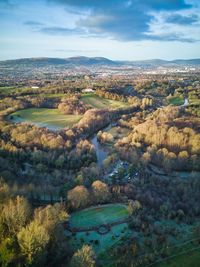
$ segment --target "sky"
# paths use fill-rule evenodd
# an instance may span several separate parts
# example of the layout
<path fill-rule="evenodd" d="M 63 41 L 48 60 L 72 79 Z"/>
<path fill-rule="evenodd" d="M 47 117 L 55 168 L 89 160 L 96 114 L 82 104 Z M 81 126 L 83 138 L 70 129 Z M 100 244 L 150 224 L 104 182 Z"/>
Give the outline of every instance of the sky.
<path fill-rule="evenodd" d="M 184 59 L 195 58 L 200 58 L 200 0 L 32 0 L 0 0 L 0 60 L 34 57 L 54 57 L 65 58 L 75 56 L 101 56 L 116 60 L 132 60 L 157 59 L 157 58 L 170 60 L 180 58 Z"/>

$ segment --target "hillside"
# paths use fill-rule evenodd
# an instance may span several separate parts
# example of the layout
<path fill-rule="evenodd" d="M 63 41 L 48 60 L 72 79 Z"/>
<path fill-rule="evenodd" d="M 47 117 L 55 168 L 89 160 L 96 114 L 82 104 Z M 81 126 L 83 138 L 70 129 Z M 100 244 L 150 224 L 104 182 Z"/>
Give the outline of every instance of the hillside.
<path fill-rule="evenodd" d="M 87 57 L 79 56 L 77 57 L 72 57 L 64 59 L 58 58 L 50 58 L 46 57 L 38 58 L 30 58 L 18 59 L 12 60 L 0 61 L 0 66 L 11 67 L 15 65 L 17 65 L 23 67 L 36 67 L 55 66 L 62 66 L 60 65 L 67 66 L 79 66 L 106 65 L 117 65 L 118 63 L 103 57 Z"/>
<path fill-rule="evenodd" d="M 39 68 L 37 67 L 60 66 L 72 67 L 77 66 L 87 66 L 85 67 L 94 66 L 118 66 L 118 67 L 126 65 L 135 66 L 141 66 L 145 67 L 154 66 L 181 66 L 185 65 L 190 66 L 195 66 L 200 65 L 200 59 L 177 59 L 170 61 L 159 59 L 144 60 L 136 61 L 114 61 L 104 57 L 94 57 L 76 56 L 78 57 L 60 58 L 51 58 L 47 57 L 33 58 L 28 58 L 9 60 L 4 61 L 0 61 L 0 67 L 7 67 L 5 68 L 13 67 L 16 65 L 22 67 L 34 67 Z"/>

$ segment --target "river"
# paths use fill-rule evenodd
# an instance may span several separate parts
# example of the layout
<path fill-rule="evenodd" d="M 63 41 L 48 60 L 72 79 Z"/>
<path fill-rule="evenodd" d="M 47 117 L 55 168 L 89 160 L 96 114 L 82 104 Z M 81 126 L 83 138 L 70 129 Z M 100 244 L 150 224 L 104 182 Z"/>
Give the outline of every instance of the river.
<path fill-rule="evenodd" d="M 107 149 L 106 145 L 102 145 L 99 141 L 98 143 L 97 137 L 97 133 L 96 133 L 91 140 L 91 141 L 95 148 L 97 157 L 97 163 L 98 165 L 102 165 L 103 162 L 108 155 L 109 154 L 108 147 Z M 111 123 L 110 125 L 102 129 L 102 131 L 107 131 L 112 127 L 114 126 Z"/>
<path fill-rule="evenodd" d="M 108 155 L 108 151 L 105 146 L 102 145 L 98 142 L 97 137 L 96 133 L 94 137 L 93 137 L 91 141 L 95 148 L 97 157 L 97 163 L 98 165 L 102 165 L 102 164 L 104 160 Z"/>
<path fill-rule="evenodd" d="M 184 100 L 184 104 L 181 106 L 188 106 L 189 103 L 188 98 L 185 98 Z"/>

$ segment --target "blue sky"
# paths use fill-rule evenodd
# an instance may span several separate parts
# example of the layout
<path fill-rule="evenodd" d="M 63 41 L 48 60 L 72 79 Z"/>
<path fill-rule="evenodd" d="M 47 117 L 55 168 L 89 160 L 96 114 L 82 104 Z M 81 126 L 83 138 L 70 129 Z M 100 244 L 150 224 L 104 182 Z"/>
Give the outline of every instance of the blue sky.
<path fill-rule="evenodd" d="M 102 56 L 118 60 L 133 60 L 157 58 L 167 59 L 184 58 L 200 58 L 200 0 L 34 0 L 0 0 L 0 60 L 9 59 L 31 57 L 67 57 L 80 55 L 91 56 Z"/>

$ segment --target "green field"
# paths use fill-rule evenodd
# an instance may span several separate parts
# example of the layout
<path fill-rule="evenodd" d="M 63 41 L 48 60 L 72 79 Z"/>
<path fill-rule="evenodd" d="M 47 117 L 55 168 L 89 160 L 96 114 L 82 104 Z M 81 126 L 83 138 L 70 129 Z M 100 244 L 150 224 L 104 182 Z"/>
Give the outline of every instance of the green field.
<path fill-rule="evenodd" d="M 128 106 L 128 103 L 120 101 L 118 101 L 102 98 L 96 95 L 92 94 L 84 94 L 86 95 L 82 95 L 81 99 L 85 104 L 89 105 L 94 108 L 100 109 L 109 108 L 114 108 L 114 109 L 126 107 Z"/>
<path fill-rule="evenodd" d="M 122 204 L 109 204 L 107 205 L 103 205 L 90 208 L 77 212 L 71 214 L 70 221 L 70 226 L 73 227 L 82 228 L 86 227 L 99 226 L 103 224 L 106 224 L 123 220 L 128 218 L 127 206 Z M 127 223 L 122 223 L 118 225 L 112 226 L 109 232 L 105 234 L 101 235 L 96 230 L 90 231 L 77 232 L 69 238 L 69 242 L 70 246 L 75 250 L 79 248 L 84 244 L 92 245 L 96 253 L 98 254 L 108 250 L 109 248 L 113 246 L 122 239 L 126 239 L 131 233 L 131 231 L 128 227 Z"/>
<path fill-rule="evenodd" d="M 154 266 L 157 267 L 199 267 L 200 265 L 200 249 L 192 252 L 186 253 L 188 254 L 178 256 L 170 260 L 169 260 L 157 265 Z"/>
<path fill-rule="evenodd" d="M 30 109 L 25 109 L 17 111 L 9 115 L 7 118 L 13 122 L 25 122 L 32 123 L 40 127 L 46 127 L 49 129 L 53 130 L 57 130 L 66 127 L 71 127 L 79 121 L 82 117 L 82 115 L 64 115 L 57 109 L 37 108 L 28 108 Z"/>
<path fill-rule="evenodd" d="M 11 86 L 6 86 L 4 87 L 0 87 L 0 94 L 2 94 L 6 93 L 7 94 L 15 91 L 17 89 L 15 87 Z"/>
<path fill-rule="evenodd" d="M 56 94 L 50 93 L 41 93 L 40 96 L 42 97 L 53 98 L 57 98 L 68 97 L 68 94 L 64 93 L 54 93 Z"/>
<path fill-rule="evenodd" d="M 113 246 L 121 240 L 121 238 L 127 239 L 126 238 L 131 234 L 131 230 L 128 227 L 127 223 L 124 223 L 119 225 L 113 226 L 110 232 L 104 235 L 101 235 L 95 231 L 85 232 L 80 232 L 76 233 L 76 235 L 71 237 L 70 242 L 70 244 L 74 250 L 80 248 L 84 244 L 92 245 L 94 250 L 98 254 L 103 252 L 107 250 Z"/>
<path fill-rule="evenodd" d="M 70 218 L 70 226 L 78 228 L 79 227 L 87 227 L 98 226 L 102 224 L 106 224 L 114 222 L 125 219 L 128 217 L 128 213 L 127 206 L 122 204 L 109 204 L 107 205 L 103 205 L 90 208 L 77 212 L 73 213 Z"/>
<path fill-rule="evenodd" d="M 176 105 L 177 106 L 185 104 L 184 103 L 184 98 L 177 96 L 173 96 L 175 97 L 172 97 L 168 99 L 169 103 L 169 104 Z"/>

